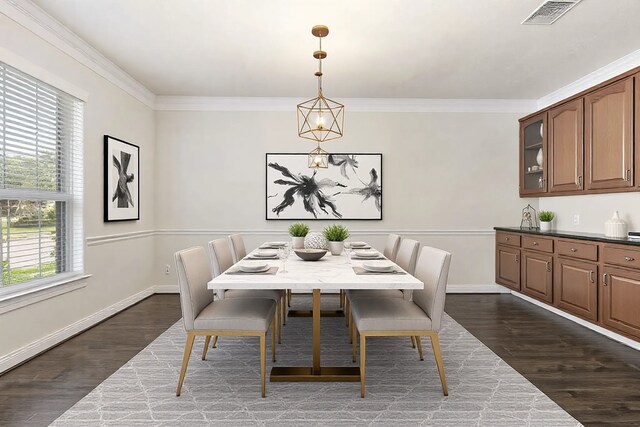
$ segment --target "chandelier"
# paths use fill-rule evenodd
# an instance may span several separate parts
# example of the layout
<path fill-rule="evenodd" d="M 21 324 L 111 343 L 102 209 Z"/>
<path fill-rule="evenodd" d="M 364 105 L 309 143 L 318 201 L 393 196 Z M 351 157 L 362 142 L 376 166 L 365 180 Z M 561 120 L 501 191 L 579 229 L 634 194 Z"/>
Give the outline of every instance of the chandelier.
<path fill-rule="evenodd" d="M 314 98 L 297 105 L 297 112 L 298 134 L 301 138 L 309 139 L 317 143 L 316 149 L 309 153 L 309 168 L 328 168 L 328 153 L 320 148 L 320 143 L 343 137 L 344 105 L 325 97 L 322 88 L 322 61 L 328 54 L 322 50 L 322 39 L 329 34 L 328 26 L 320 25 L 312 27 L 312 34 L 319 39 L 319 49 L 312 54 L 318 61 L 318 70 L 315 74 L 318 80 L 318 96 Z"/>

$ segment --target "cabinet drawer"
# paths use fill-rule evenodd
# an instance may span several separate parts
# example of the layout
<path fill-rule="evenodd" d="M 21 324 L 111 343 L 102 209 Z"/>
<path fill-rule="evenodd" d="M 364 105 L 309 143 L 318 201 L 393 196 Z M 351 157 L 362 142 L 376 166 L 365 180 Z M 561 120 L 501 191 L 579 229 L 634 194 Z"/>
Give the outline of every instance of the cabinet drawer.
<path fill-rule="evenodd" d="M 633 268 L 640 268 L 640 251 L 625 247 L 605 245 L 603 251 L 603 259 L 606 264 L 610 264 Z"/>
<path fill-rule="evenodd" d="M 533 236 L 522 236 L 522 248 L 528 249 L 550 253 L 553 253 L 553 240 L 548 238 L 541 238 Z"/>
<path fill-rule="evenodd" d="M 521 236 L 518 234 L 502 232 L 498 231 L 496 234 L 496 243 L 499 244 L 520 247 L 521 241 Z"/>
<path fill-rule="evenodd" d="M 580 259 L 594 261 L 598 261 L 598 245 L 594 243 L 579 242 L 571 240 L 558 240 L 556 248 L 559 255 Z"/>

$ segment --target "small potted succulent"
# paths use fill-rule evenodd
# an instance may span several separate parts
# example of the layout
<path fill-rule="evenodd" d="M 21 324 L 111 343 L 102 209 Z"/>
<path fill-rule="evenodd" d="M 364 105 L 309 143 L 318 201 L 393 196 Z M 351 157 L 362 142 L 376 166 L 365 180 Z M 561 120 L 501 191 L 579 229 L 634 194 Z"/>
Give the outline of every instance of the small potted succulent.
<path fill-rule="evenodd" d="M 543 232 L 548 232 L 552 230 L 552 222 L 555 216 L 554 212 L 548 211 L 541 211 L 538 213 L 538 217 L 540 221 L 540 231 Z"/>
<path fill-rule="evenodd" d="M 347 228 L 341 225 L 330 225 L 324 229 L 323 233 L 324 237 L 328 240 L 329 244 L 329 249 L 332 255 L 340 255 L 344 248 L 344 241 L 350 236 L 349 232 Z"/>
<path fill-rule="evenodd" d="M 304 249 L 304 240 L 310 230 L 306 224 L 298 222 L 300 223 L 293 223 L 289 228 L 289 233 L 292 238 L 293 249 Z"/>

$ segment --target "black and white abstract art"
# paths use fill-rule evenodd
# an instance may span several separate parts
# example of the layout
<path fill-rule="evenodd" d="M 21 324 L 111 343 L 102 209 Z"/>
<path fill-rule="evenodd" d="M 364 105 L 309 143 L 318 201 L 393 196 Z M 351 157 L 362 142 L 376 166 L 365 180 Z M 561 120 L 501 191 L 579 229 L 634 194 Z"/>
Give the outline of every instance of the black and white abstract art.
<path fill-rule="evenodd" d="M 267 153 L 266 158 L 266 220 L 294 220 L 333 219 L 382 220 L 382 154 L 350 154 L 338 153 L 330 154 L 328 169 L 312 169 L 308 167 L 307 154 L 283 154 Z"/>
<path fill-rule="evenodd" d="M 119 139 L 105 135 L 104 140 L 104 222 L 116 221 L 139 220 L 139 185 L 140 181 L 139 168 L 139 147 Z"/>

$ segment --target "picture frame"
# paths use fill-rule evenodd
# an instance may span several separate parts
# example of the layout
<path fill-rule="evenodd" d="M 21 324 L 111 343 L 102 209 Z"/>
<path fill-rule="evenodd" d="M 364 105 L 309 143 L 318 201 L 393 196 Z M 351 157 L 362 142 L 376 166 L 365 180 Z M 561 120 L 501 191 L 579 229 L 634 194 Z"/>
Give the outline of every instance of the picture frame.
<path fill-rule="evenodd" d="M 139 146 L 109 135 L 104 135 L 104 222 L 140 220 L 140 169 Z"/>
<path fill-rule="evenodd" d="M 329 153 L 327 169 L 313 169 L 308 167 L 308 153 L 266 153 L 265 160 L 265 220 L 347 220 L 382 220 L 383 216 L 382 190 L 383 174 L 381 153 Z M 313 180 L 313 184 L 309 186 L 304 183 Z"/>

